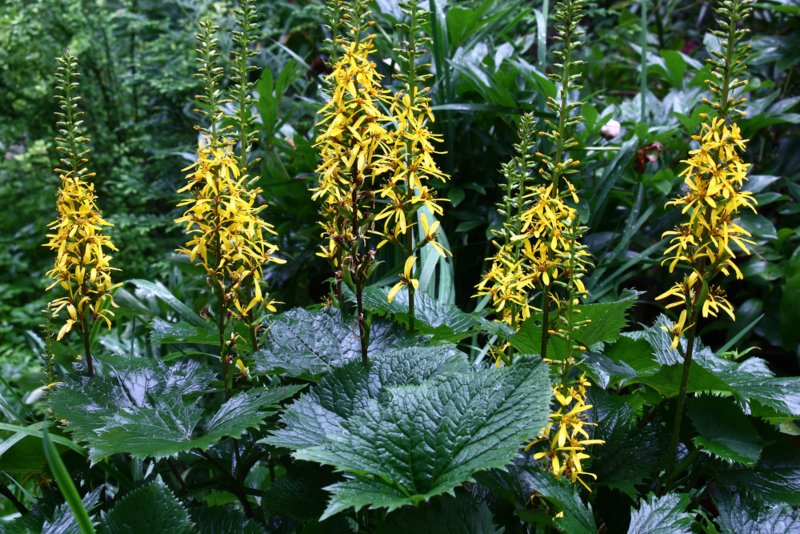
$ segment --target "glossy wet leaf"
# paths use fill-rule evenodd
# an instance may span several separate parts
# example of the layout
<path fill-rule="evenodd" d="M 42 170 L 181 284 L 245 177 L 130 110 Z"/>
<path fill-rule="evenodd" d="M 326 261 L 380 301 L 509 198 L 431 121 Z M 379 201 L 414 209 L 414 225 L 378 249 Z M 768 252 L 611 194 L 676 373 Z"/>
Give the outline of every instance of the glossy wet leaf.
<path fill-rule="evenodd" d="M 51 406 L 57 418 L 65 420 L 67 428 L 78 441 L 89 443 L 90 459 L 94 462 L 117 453 L 128 453 L 135 457 L 162 457 L 196 448 L 206 448 L 225 436 L 238 437 L 247 429 L 258 427 L 268 413 L 273 413 L 279 402 L 300 390 L 303 386 L 289 386 L 268 390 L 257 388 L 236 394 L 205 418 L 199 395 L 208 389 L 214 374 L 190 359 L 171 366 L 149 358 L 128 358 L 106 357 L 98 360 L 98 371 L 95 377 L 72 377 L 50 394 Z"/>
<path fill-rule="evenodd" d="M 681 495 L 670 493 L 658 498 L 652 494 L 645 500 L 641 500 L 637 510 L 632 510 L 631 519 L 628 534 L 690 534 L 694 516 L 685 511 L 689 501 L 688 495 Z"/>
<path fill-rule="evenodd" d="M 276 316 L 267 325 L 268 333 L 263 348 L 254 354 L 256 372 L 278 373 L 307 379 L 311 379 L 338 367 L 361 358 L 358 328 L 354 320 L 343 317 L 340 311 L 334 308 L 313 311 L 297 308 Z M 388 321 L 376 320 L 370 324 L 370 341 L 368 351 L 372 354 L 413 344 L 415 339 L 407 336 L 402 327 Z"/>
<path fill-rule="evenodd" d="M 520 445 L 534 436 L 546 421 L 550 396 L 546 366 L 526 359 L 510 367 L 474 371 L 467 365 L 465 355 L 451 349 L 443 356 L 436 356 L 440 349 L 415 349 L 385 353 L 370 361 L 369 369 L 355 363 L 336 370 L 285 410 L 281 420 L 285 426 L 267 439 L 269 443 L 293 449 L 295 458 L 330 465 L 346 474 L 346 479 L 327 488 L 333 494 L 323 519 L 352 507 L 357 510 L 363 507 L 395 509 L 408 504 L 415 505 L 443 493 L 449 493 L 482 470 L 505 467 L 518 453 Z"/>

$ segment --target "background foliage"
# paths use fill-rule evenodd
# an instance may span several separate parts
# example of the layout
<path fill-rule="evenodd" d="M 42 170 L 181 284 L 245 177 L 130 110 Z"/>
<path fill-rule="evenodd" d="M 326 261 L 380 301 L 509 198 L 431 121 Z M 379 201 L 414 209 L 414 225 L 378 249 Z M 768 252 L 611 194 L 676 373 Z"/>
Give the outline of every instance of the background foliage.
<path fill-rule="evenodd" d="M 288 530 L 348 506 L 360 508 L 358 478 L 342 483 L 327 467 L 311 471 L 303 461 L 261 462 L 255 469 L 198 481 L 198 488 L 177 483 L 169 460 L 121 463 L 115 453 L 161 458 L 180 451 L 196 473 L 215 472 L 214 463 L 234 454 L 226 441 L 208 458 L 193 452 L 269 420 L 273 424 L 278 403 L 349 359 L 352 348 L 336 317 L 319 317 L 317 312 L 290 311 L 276 319 L 270 345 L 254 357 L 261 385 L 240 393 L 245 399 L 213 403 L 206 394 L 216 386 L 213 372 L 188 360 L 172 366 L 128 367 L 114 359 L 122 352 L 171 361 L 207 352 L 200 314 L 208 299 L 196 270 L 173 253 L 182 238 L 173 224 L 182 169 L 194 156 L 194 37 L 200 17 L 213 17 L 225 33 L 233 27 L 233 13 L 227 2 L 176 0 L 8 0 L 0 6 L 0 201 L 7 208 L 0 217 L 0 410 L 3 418 L 0 470 L 19 479 L 25 492 L 43 496 L 36 520 L 50 528 L 71 517 L 47 476 L 38 436 L 11 429 L 40 421 L 46 335 L 42 335 L 44 273 L 53 261 L 43 245 L 55 198 L 53 59 L 65 46 L 79 58 L 87 128 L 93 141 L 93 162 L 101 205 L 120 250 L 115 262 L 130 282 L 118 294 L 123 322 L 100 341 L 110 354 L 104 362 L 115 378 L 58 390 L 64 418 L 86 402 L 108 419 L 70 420 L 79 446 L 54 431 L 54 444 L 85 482 L 80 494 L 90 514 L 102 508 L 104 529 L 131 523 L 138 502 L 162 502 L 154 517 L 172 517 L 175 525 L 246 529 L 254 526 L 230 506 L 224 515 L 208 511 L 242 499 L 243 488 L 254 488 L 267 504 L 259 514 Z M 708 31 L 714 21 L 708 2 L 649 1 L 646 25 L 641 24 L 641 1 L 594 2 L 585 20 L 583 123 L 575 152 L 587 170 L 577 180 L 589 248 L 596 266 L 586 281 L 590 298 L 603 303 L 623 300 L 629 288 L 640 291 L 638 303 L 603 342 L 611 346 L 588 361 L 598 387 L 592 398 L 605 447 L 598 448 L 593 465 L 602 485 L 586 504 L 572 488 L 542 480 L 543 474 L 520 461 L 507 474 L 463 472 L 452 483 L 436 478 L 419 491 L 452 493 L 415 510 L 398 512 L 396 523 L 412 528 L 432 517 L 469 518 L 479 532 L 492 530 L 492 514 L 480 491 L 491 491 L 493 511 L 506 508 L 524 517 L 531 492 L 554 510 L 571 510 L 561 529 L 577 533 L 600 517 L 610 531 L 644 532 L 669 520 L 673 531 L 685 531 L 706 498 L 715 500 L 719 532 L 744 531 L 747 524 L 796 524 L 800 479 L 796 455 L 764 420 L 790 428 L 799 412 L 789 377 L 798 375 L 800 323 L 800 106 L 800 9 L 790 0 L 761 1 L 749 22 L 754 50 L 747 116 L 741 123 L 753 171 L 747 188 L 759 199 L 759 214 L 742 216 L 759 246 L 742 266 L 746 279 L 727 288 L 738 320 L 705 322 L 692 391 L 726 395 L 687 407 L 703 475 L 718 478 L 720 487 L 693 489 L 690 515 L 688 493 L 647 496 L 664 443 L 662 421 L 670 418 L 661 397 L 674 397 L 678 384 L 657 326 L 618 337 L 622 324 L 651 326 L 662 311 L 652 299 L 668 287 L 660 262 L 663 231 L 672 227 L 678 215 L 662 206 L 681 186 L 676 173 L 700 122 L 708 50 L 718 45 Z M 490 230 L 500 224 L 494 206 L 501 194 L 500 164 L 511 157 L 518 115 L 528 110 L 546 118 L 545 98 L 557 89 L 544 74 L 551 66 L 546 52 L 552 29 L 542 15 L 542 2 L 487 0 L 433 0 L 430 29 L 435 128 L 446 140 L 439 164 L 452 178 L 438 194 L 449 199 L 442 222 L 454 258 L 422 287 L 433 299 L 419 310 L 423 332 L 438 342 L 460 343 L 464 360 L 481 360 L 480 343 L 493 334 L 472 294 L 491 249 Z M 319 303 L 326 292 L 327 265 L 314 255 L 320 240 L 308 187 L 315 182 L 314 116 L 324 99 L 321 87 L 325 53 L 322 3 L 308 0 L 256 2 L 262 21 L 256 59 L 260 163 L 254 168 L 287 264 L 267 270 L 272 290 L 285 309 Z M 285 439 L 291 424 L 278 435 L 245 435 L 259 453 L 302 449 L 301 457 L 350 472 L 369 472 L 362 463 Z M 373 2 L 379 29 L 379 69 L 387 76 L 395 68 L 395 22 L 402 16 L 395 1 Z M 382 352 L 403 347 L 401 294 L 393 308 L 374 287 L 369 310 L 385 319 Z M 118 441 L 128 419 L 162 428 L 177 450 L 143 436 L 140 451 Z M 408 396 L 436 396 L 435 388 L 479 388 L 478 378 L 447 368 L 448 379 L 429 387 L 404 378 Z M 290 333 L 298 322 L 318 332 L 320 323 L 338 342 L 301 353 Z M 110 504 L 95 490 L 106 475 L 117 479 L 126 496 Z M 158 400 L 126 396 L 145 380 L 161 387 Z M 282 421 L 326 390 L 324 380 L 282 414 Z M 367 429 L 385 423 L 355 411 L 342 416 Z M 403 263 L 386 253 L 377 278 L 397 273 Z M 398 506 L 417 496 L 395 487 L 384 498 Z M 620 136 L 605 139 L 600 130 L 612 118 L 622 123 Z M 750 485 L 760 498 L 726 493 L 725 485 Z M 56 364 L 69 365 L 73 348 L 55 344 Z M 707 407 L 731 416 L 732 428 L 718 428 Z M 345 501 L 328 504 L 321 488 L 333 483 Z M 523 330 L 513 342 L 523 352 L 537 333 Z M 188 511 L 175 494 L 196 496 L 204 504 Z M 376 410 L 376 419 L 412 417 L 386 407 Z M 352 423 L 341 424 L 340 439 L 355 440 Z M 303 365 L 280 360 L 290 350 L 303 355 Z M 309 506 L 300 508 L 289 496 L 309 493 Z M 375 516 L 355 516 L 364 525 L 376 525 Z M 2 501 L 2 516 L 15 512 L 10 501 Z M 164 402 L 175 418 L 161 421 Z M 746 417 L 730 398 L 751 409 Z M 152 470 L 173 483 L 152 480 Z M 222 38 L 225 59 L 231 41 Z"/>

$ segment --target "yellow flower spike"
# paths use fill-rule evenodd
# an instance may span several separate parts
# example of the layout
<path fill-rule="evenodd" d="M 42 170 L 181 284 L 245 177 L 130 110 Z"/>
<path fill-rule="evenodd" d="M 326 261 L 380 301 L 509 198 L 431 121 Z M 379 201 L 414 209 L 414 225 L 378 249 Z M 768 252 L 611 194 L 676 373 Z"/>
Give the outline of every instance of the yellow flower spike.
<path fill-rule="evenodd" d="M 85 356 L 88 374 L 93 375 L 93 362 L 90 350 L 89 335 L 97 318 L 102 320 L 110 327 L 109 313 L 97 313 L 101 306 L 107 300 L 115 307 L 111 292 L 119 285 L 113 284 L 111 277 L 110 257 L 107 252 L 117 250 L 108 236 L 102 234 L 102 228 L 112 225 L 104 220 L 97 206 L 94 184 L 88 181 L 95 175 L 87 169 L 88 140 L 82 129 L 82 112 L 78 108 L 77 59 L 67 51 L 58 60 L 59 66 L 57 71 L 58 91 L 57 99 L 62 117 L 58 124 L 61 137 L 55 139 L 60 156 L 59 162 L 64 168 L 55 169 L 61 182 L 57 199 L 58 218 L 47 226 L 51 229 L 45 246 L 56 252 L 53 267 L 46 275 L 53 281 L 46 290 L 61 287 L 67 295 L 53 299 L 48 306 L 54 316 L 66 307 L 69 317 L 56 336 L 59 341 L 76 326 L 84 338 Z"/>

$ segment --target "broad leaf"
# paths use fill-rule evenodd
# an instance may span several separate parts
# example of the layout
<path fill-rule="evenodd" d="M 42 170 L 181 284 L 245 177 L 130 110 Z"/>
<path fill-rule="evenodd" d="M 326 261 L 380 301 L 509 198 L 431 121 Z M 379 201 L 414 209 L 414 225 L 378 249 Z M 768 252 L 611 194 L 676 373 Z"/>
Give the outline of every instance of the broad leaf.
<path fill-rule="evenodd" d="M 786 444 L 774 444 L 764 449 L 760 459 L 754 468 L 748 468 L 744 466 L 720 464 L 718 469 L 714 473 L 714 478 L 721 484 L 733 485 L 752 494 L 756 494 L 769 501 L 779 503 L 786 503 L 796 506 L 800 505 L 800 456 L 795 446 Z"/>
<path fill-rule="evenodd" d="M 757 534 L 791 533 L 800 531 L 800 511 L 794 509 L 790 506 L 782 504 L 769 504 L 753 499 L 744 499 L 738 494 L 727 495 L 721 494 L 715 497 L 715 503 L 719 513 L 716 519 L 722 534 L 738 534 L 742 533 Z"/>
<path fill-rule="evenodd" d="M 260 371 L 311 379 L 347 363 L 361 359 L 359 333 L 355 321 L 344 318 L 338 309 L 331 308 L 315 311 L 296 308 L 272 318 L 268 325 L 268 338 L 262 349 L 254 355 L 256 371 Z M 370 324 L 370 340 L 368 351 L 372 354 L 414 344 L 416 339 L 407 335 L 399 325 L 377 319 Z"/>
<path fill-rule="evenodd" d="M 303 386 L 290 386 L 269 390 L 255 389 L 240 393 L 228 400 L 202 425 L 203 414 L 199 394 L 208 388 L 213 375 L 194 361 L 184 361 L 170 367 L 152 358 L 105 357 L 97 359 L 98 364 L 96 377 L 72 377 L 51 393 L 51 406 L 56 416 L 67 421 L 67 427 L 78 440 L 89 443 L 90 459 L 94 462 L 116 453 L 128 453 L 135 457 L 163 457 L 194 448 L 206 448 L 225 436 L 238 437 L 247 429 L 258 427 L 266 415 L 273 413 L 278 403 L 299 391 Z"/>
<path fill-rule="evenodd" d="M 606 443 L 591 450 L 592 462 L 592 472 L 596 473 L 601 484 L 622 491 L 635 500 L 637 496 L 637 486 L 651 476 L 656 475 L 667 447 L 657 421 L 651 421 L 641 425 L 632 405 L 634 398 L 615 396 L 593 388 L 591 392 L 591 402 L 594 406 L 595 413 L 594 417 L 598 423 L 595 433 L 596 438 L 603 439 Z"/>
<path fill-rule="evenodd" d="M 406 349 L 379 355 L 369 360 L 369 367 L 366 371 L 358 361 L 337 369 L 322 379 L 318 386 L 302 396 L 284 410 L 281 420 L 286 426 L 276 432 L 266 441 L 273 445 L 296 449 L 325 444 L 328 440 L 328 436 L 341 429 L 342 422 L 367 407 L 370 400 L 378 398 L 385 388 L 409 384 L 416 384 L 453 372 L 468 372 L 468 365 L 464 354 L 451 347 L 432 347 L 428 348 Z"/>
<path fill-rule="evenodd" d="M 149 534 L 190 534 L 196 531 L 186 509 L 168 488 L 161 483 L 155 482 L 130 492 L 122 497 L 107 514 L 104 519 L 103 532 L 110 534 L 135 534 L 145 532 Z"/>
<path fill-rule="evenodd" d="M 266 440 L 270 443 L 294 449 L 296 458 L 329 465 L 348 474 L 348 478 L 327 488 L 333 494 L 323 519 L 353 506 L 357 510 L 363 507 L 395 509 L 408 504 L 415 505 L 443 493 L 449 493 L 482 470 L 505 467 L 518 453 L 520 444 L 534 436 L 545 423 L 548 414 L 549 390 L 546 366 L 526 359 L 510 367 L 475 371 L 468 367 L 465 355 L 454 350 L 424 348 L 383 353 L 372 360 L 367 368 L 355 363 L 336 370 L 285 410 L 282 421 L 286 426 Z"/>
<path fill-rule="evenodd" d="M 752 357 L 740 363 L 720 358 L 698 341 L 690 371 L 687 390 L 691 392 L 708 392 L 730 394 L 741 404 L 746 413 L 762 417 L 774 423 L 788 422 L 800 416 L 800 377 L 776 377 L 761 358 Z M 635 350 L 612 350 L 607 353 L 637 372 L 636 376 L 626 378 L 623 383 L 643 383 L 653 388 L 666 397 L 677 396 L 681 380 L 683 359 L 679 350 L 670 348 L 671 336 L 661 328 L 672 325 L 664 316 L 660 316 L 654 325 L 637 332 L 623 334 L 636 341 Z M 641 350 L 643 340 L 651 348 L 652 360 L 648 363 Z"/>
<path fill-rule="evenodd" d="M 421 333 L 432 334 L 438 339 L 452 341 L 458 341 L 471 335 L 477 330 L 482 330 L 501 335 L 507 334 L 502 325 L 487 320 L 478 314 L 464 312 L 454 305 L 441 302 L 422 292 L 417 292 L 415 296 L 415 326 Z M 389 290 L 385 288 L 369 287 L 364 290 L 363 299 L 365 309 L 382 316 L 391 317 L 404 323 L 408 322 L 408 289 L 403 289 L 397 293 L 391 303 L 387 302 Z"/>
<path fill-rule="evenodd" d="M 704 396 L 690 399 L 687 405 L 688 415 L 700 435 L 694 438 L 695 444 L 712 455 L 728 462 L 736 462 L 751 466 L 757 462 L 763 448 L 763 442 L 747 416 L 729 399 L 710 396 Z"/>
<path fill-rule="evenodd" d="M 606 303 L 596 303 L 577 306 L 576 310 L 581 321 L 590 321 L 589 323 L 577 328 L 573 334 L 576 341 L 588 347 L 600 342 L 611 342 L 617 339 L 621 331 L 627 324 L 626 312 L 635 302 L 636 294 L 634 293 L 618 301 Z M 518 350 L 524 353 L 537 354 L 541 351 L 542 329 L 542 313 L 537 313 L 523 323 L 519 331 L 511 337 L 511 344 Z M 559 358 L 566 354 L 569 348 L 567 342 L 558 336 L 550 336 L 548 340 L 548 357 Z"/>
<path fill-rule="evenodd" d="M 693 516 L 685 511 L 689 500 L 688 495 L 669 493 L 659 498 L 652 495 L 646 500 L 641 500 L 638 510 L 632 510 L 631 521 L 627 534 L 690 534 Z"/>

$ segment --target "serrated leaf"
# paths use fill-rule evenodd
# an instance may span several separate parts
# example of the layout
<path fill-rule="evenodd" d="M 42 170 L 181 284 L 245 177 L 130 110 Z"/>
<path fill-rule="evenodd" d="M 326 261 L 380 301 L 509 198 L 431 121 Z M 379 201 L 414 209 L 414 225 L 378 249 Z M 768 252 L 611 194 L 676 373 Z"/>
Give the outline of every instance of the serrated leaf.
<path fill-rule="evenodd" d="M 208 388 L 214 374 L 193 361 L 184 361 L 172 366 L 150 358 L 128 358 L 104 356 L 97 358 L 97 374 L 92 377 L 72 377 L 50 394 L 51 406 L 57 418 L 67 420 L 67 427 L 79 441 L 88 442 L 92 462 L 119 453 L 128 453 L 137 458 L 166 456 L 196 448 L 206 448 L 225 436 L 238 437 L 247 429 L 257 427 L 280 401 L 293 395 L 304 386 L 288 386 L 270 390 L 254 389 L 235 395 L 221 406 L 206 423 L 202 424 L 203 410 L 199 402 L 199 394 Z"/>
<path fill-rule="evenodd" d="M 656 474 L 665 453 L 666 444 L 655 422 L 640 425 L 629 398 L 612 395 L 600 390 L 592 390 L 591 399 L 595 412 L 594 417 L 598 423 L 594 437 L 605 440 L 605 444 L 592 450 L 592 471 L 596 474 L 603 485 L 620 490 L 635 500 L 638 493 L 635 487 L 649 477 Z"/>
<path fill-rule="evenodd" d="M 159 482 L 155 482 L 134 490 L 123 496 L 106 515 L 103 522 L 104 532 L 111 534 L 136 534 L 146 532 L 150 534 L 190 534 L 196 531 L 185 507 L 166 486 Z"/>
<path fill-rule="evenodd" d="M 751 357 L 742 362 L 729 361 L 716 355 L 698 340 L 690 372 L 687 392 L 710 392 L 731 394 L 750 414 L 762 417 L 774 423 L 787 422 L 800 416 L 800 377 L 776 377 L 763 359 Z M 621 360 L 638 367 L 638 377 L 628 379 L 626 383 L 640 382 L 652 387 L 668 398 L 677 395 L 682 375 L 682 357 L 678 349 L 670 349 L 671 335 L 660 327 L 672 325 L 662 314 L 654 325 L 634 333 L 623 334 L 632 339 L 645 341 L 652 349 L 653 362 L 660 366 L 657 372 L 643 366 L 640 353 L 636 352 L 637 364 L 633 361 Z"/>
<path fill-rule="evenodd" d="M 448 496 L 434 499 L 415 508 L 405 508 L 392 514 L 389 519 L 374 531 L 378 534 L 404 534 L 429 531 L 434 524 L 437 534 L 495 534 L 497 530 L 493 523 L 491 511 L 485 502 L 476 502 L 468 495 L 459 494 L 455 497 Z"/>
<path fill-rule="evenodd" d="M 418 348 L 385 353 L 371 360 L 367 369 L 357 363 L 337 369 L 285 410 L 281 420 L 286 426 L 265 440 L 269 443 L 293 449 L 296 458 L 329 465 L 348 474 L 347 480 L 328 487 L 332 497 L 323 519 L 350 507 L 358 509 L 363 507 L 395 509 L 408 504 L 414 505 L 454 489 L 482 470 L 504 467 L 518 454 L 520 444 L 535 435 L 546 422 L 550 394 L 546 366 L 526 360 L 507 368 L 476 371 L 468 366 L 465 355 L 451 348 Z"/>
<path fill-rule="evenodd" d="M 506 334 L 501 325 L 491 322 L 476 314 L 464 312 L 454 305 L 441 302 L 422 292 L 417 292 L 415 296 L 415 326 L 420 333 L 431 334 L 437 339 L 455 342 L 470 336 L 473 332 L 479 329 L 493 333 Z M 386 317 L 392 317 L 404 323 L 408 322 L 408 291 L 404 288 L 397 293 L 391 303 L 388 302 L 389 288 L 368 287 L 364 290 L 363 297 L 364 308 L 374 313 Z"/>
<path fill-rule="evenodd" d="M 687 404 L 688 415 L 700 435 L 694 438 L 694 443 L 707 452 L 725 461 L 736 462 L 750 466 L 755 465 L 759 458 L 763 447 L 763 442 L 747 416 L 730 399 L 711 396 L 702 396 L 690 399 Z"/>
<path fill-rule="evenodd" d="M 217 507 L 205 507 L 198 509 L 193 509 L 191 513 L 191 518 L 196 527 L 194 531 L 198 534 L 228 534 L 232 533 L 241 534 L 258 534 L 263 532 L 263 528 L 254 522 L 248 519 L 236 508 L 215 506 Z"/>
<path fill-rule="evenodd" d="M 324 518 L 351 506 L 358 508 L 367 504 L 392 510 L 406 504 L 417 504 L 454 489 L 482 470 L 504 467 L 518 454 L 520 444 L 533 436 L 546 422 L 548 411 L 547 369 L 542 365 L 527 364 L 523 362 L 508 368 L 486 370 L 478 373 L 448 375 L 439 383 L 426 382 L 416 386 L 399 387 L 391 391 L 391 400 L 382 403 L 372 400 L 364 410 L 342 423 L 342 431 L 330 436 L 327 444 L 298 450 L 294 456 L 300 459 L 315 461 L 352 474 L 355 478 L 327 487 L 333 494 Z"/>
<path fill-rule="evenodd" d="M 74 514 L 66 502 L 56 507 L 51 517 L 43 522 L 41 530 L 41 534 L 76 534 L 82 532 Z M 85 495 L 80 499 L 85 509 L 91 513 L 100 503 L 100 494 L 103 488 L 97 488 Z M 93 525 L 96 525 L 96 521 L 92 520 Z"/>
<path fill-rule="evenodd" d="M 689 499 L 688 495 L 670 493 L 658 498 L 651 494 L 647 500 L 641 500 L 638 510 L 632 510 L 631 519 L 628 534 L 691 534 L 691 527 L 693 520 L 693 516 L 685 511 Z"/>
<path fill-rule="evenodd" d="M 268 326 L 268 338 L 263 348 L 254 354 L 255 370 L 270 373 L 278 373 L 306 379 L 314 379 L 336 367 L 361 359 L 359 334 L 356 323 L 343 317 L 338 309 L 331 308 L 315 311 L 298 308 L 273 317 Z M 402 328 L 396 324 L 376 319 L 370 326 L 370 340 L 368 351 L 372 354 L 411 345 L 421 340 L 406 335 Z"/>
<path fill-rule="evenodd" d="M 715 503 L 719 513 L 716 519 L 722 534 L 738 534 L 742 533 L 759 534 L 791 533 L 800 531 L 800 511 L 783 504 L 769 504 L 753 499 L 744 499 L 738 494 L 727 495 L 721 494 L 715 496 Z"/>
<path fill-rule="evenodd" d="M 781 502 L 796 506 L 800 505 L 800 457 L 795 446 L 779 443 L 764 449 L 760 459 L 754 468 L 749 468 L 745 466 L 720 464 L 720 468 L 715 471 L 715 479 L 722 484 L 733 485 L 754 494 L 758 494 L 761 498 L 774 502 Z"/>
<path fill-rule="evenodd" d="M 327 441 L 329 435 L 339 430 L 343 421 L 365 408 L 370 400 L 378 397 L 385 388 L 406 384 L 415 384 L 453 372 L 467 372 L 468 365 L 465 355 L 451 346 L 399 350 L 377 355 L 369 360 L 368 370 L 364 370 L 360 360 L 339 368 L 322 379 L 318 386 L 302 396 L 284 410 L 281 420 L 285 427 L 275 432 L 264 441 L 273 445 L 294 449 L 321 445 Z"/>
<path fill-rule="evenodd" d="M 575 329 L 573 333 L 574 339 L 585 346 L 589 347 L 599 342 L 611 342 L 617 339 L 621 331 L 627 324 L 627 310 L 635 303 L 636 293 L 621 300 L 607 303 L 596 303 L 577 306 L 576 310 L 581 321 L 591 321 Z M 519 331 L 511 337 L 510 342 L 518 350 L 524 353 L 537 354 L 541 351 L 542 328 L 541 324 L 542 318 L 541 313 L 536 313 L 522 324 Z M 556 336 L 549 336 L 548 341 L 548 357 L 558 358 L 567 353 L 569 348 L 566 341 Z"/>

